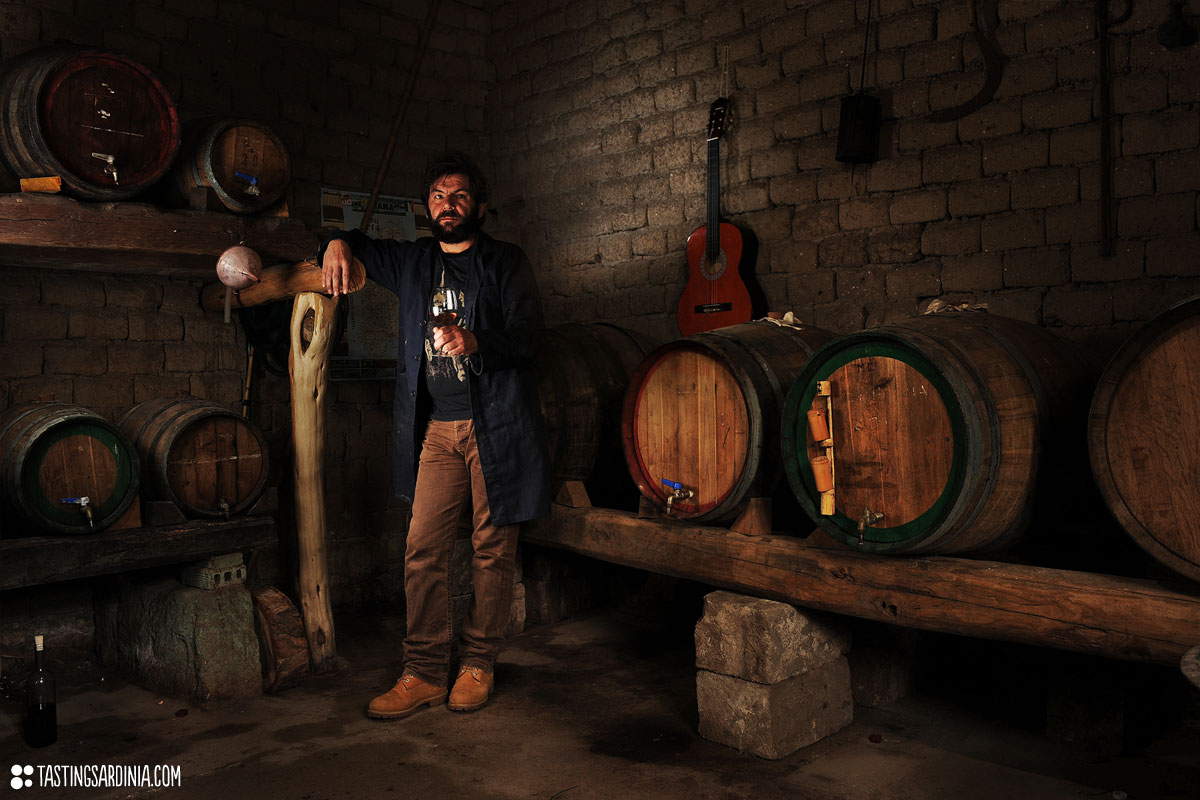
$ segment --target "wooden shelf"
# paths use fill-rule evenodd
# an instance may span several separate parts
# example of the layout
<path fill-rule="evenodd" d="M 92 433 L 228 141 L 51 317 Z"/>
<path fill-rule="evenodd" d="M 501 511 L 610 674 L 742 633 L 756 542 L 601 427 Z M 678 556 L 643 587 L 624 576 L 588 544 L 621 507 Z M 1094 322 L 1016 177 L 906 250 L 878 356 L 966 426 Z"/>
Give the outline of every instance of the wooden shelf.
<path fill-rule="evenodd" d="M 192 521 L 169 525 L 135 528 L 77 536 L 16 538 L 0 540 L 0 590 L 31 586 L 160 566 L 198 561 L 227 553 L 257 549 L 275 544 L 277 540 L 274 517 L 267 515 L 256 515 L 216 521 Z"/>
<path fill-rule="evenodd" d="M 0 267 L 33 267 L 211 279 L 215 274 L 216 259 L 226 248 L 243 242 L 257 252 L 266 264 L 299 262 L 315 255 L 319 239 L 316 230 L 295 218 L 243 216 L 223 213 L 164 209 L 144 203 L 102 203 L 77 201 L 62 195 L 0 194 Z"/>

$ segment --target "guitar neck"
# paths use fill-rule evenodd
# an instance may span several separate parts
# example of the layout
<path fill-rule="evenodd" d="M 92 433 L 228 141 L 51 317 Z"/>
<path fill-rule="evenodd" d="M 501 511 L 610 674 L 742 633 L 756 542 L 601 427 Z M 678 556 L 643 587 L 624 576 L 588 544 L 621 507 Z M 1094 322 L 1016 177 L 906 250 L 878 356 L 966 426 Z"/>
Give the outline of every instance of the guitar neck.
<path fill-rule="evenodd" d="M 713 136 L 707 139 L 708 155 L 707 193 L 706 248 L 706 254 L 710 264 L 716 263 L 720 254 L 719 230 L 720 220 L 720 158 L 719 137 Z"/>

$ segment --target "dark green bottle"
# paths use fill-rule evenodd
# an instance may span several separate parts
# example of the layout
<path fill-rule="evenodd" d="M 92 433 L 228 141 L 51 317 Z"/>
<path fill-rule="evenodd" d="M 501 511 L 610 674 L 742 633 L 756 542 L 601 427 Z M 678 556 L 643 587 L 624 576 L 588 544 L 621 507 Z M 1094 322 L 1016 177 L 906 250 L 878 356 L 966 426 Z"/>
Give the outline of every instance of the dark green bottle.
<path fill-rule="evenodd" d="M 44 637 L 37 634 L 34 638 L 35 644 L 35 667 L 27 682 L 27 702 L 26 741 L 32 747 L 43 747 L 54 743 L 57 739 L 56 694 L 53 674 L 44 667 Z"/>

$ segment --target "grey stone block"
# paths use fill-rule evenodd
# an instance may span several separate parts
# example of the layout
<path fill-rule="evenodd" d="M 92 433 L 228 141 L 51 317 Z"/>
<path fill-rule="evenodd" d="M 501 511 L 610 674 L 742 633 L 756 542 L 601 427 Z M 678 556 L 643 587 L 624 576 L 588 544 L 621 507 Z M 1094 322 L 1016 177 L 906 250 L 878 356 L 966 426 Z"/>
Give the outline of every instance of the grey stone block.
<path fill-rule="evenodd" d="M 706 596 L 703 613 L 695 628 L 696 666 L 700 669 L 766 684 L 775 683 L 819 666 L 846 653 L 850 648 L 852 639 L 850 625 L 837 616 L 799 609 L 785 603 L 716 590 Z"/>
<path fill-rule="evenodd" d="M 117 580 L 97 598 L 97 645 L 104 662 L 156 692 L 197 703 L 232 700 L 259 695 L 262 690 L 261 670 L 251 597 L 244 585 L 237 584 L 211 591 L 185 586 L 172 578 L 145 581 Z"/>
<path fill-rule="evenodd" d="M 780 682 L 768 685 L 702 670 L 697 673 L 697 698 L 699 714 L 699 732 L 704 738 L 768 759 L 782 758 L 843 728 L 853 720 L 853 706 L 849 666 L 846 657 L 837 657 L 814 669 Z"/>

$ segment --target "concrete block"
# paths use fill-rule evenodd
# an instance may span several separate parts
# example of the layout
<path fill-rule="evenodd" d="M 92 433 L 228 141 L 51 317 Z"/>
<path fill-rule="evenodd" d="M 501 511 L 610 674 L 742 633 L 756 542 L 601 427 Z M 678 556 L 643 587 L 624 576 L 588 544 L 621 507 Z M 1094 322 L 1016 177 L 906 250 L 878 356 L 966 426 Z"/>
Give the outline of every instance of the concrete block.
<path fill-rule="evenodd" d="M 704 738 L 768 759 L 782 758 L 841 729 L 853 721 L 853 704 L 848 659 L 840 656 L 812 670 L 774 684 L 763 684 L 702 670 L 697 673 L 697 698 L 699 714 L 699 732 Z"/>
<path fill-rule="evenodd" d="M 841 656 L 851 648 L 850 626 L 835 616 L 799 609 L 785 603 L 718 590 L 706 595 L 703 614 L 695 629 L 696 665 L 699 669 L 765 684 L 772 684 L 813 669 Z"/>
<path fill-rule="evenodd" d="M 172 578 L 136 580 L 119 579 L 97 597 L 97 646 L 103 661 L 156 692 L 197 703 L 233 700 L 259 695 L 262 690 L 261 668 L 251 598 L 244 585 L 236 584 L 212 592 L 184 586 Z"/>

